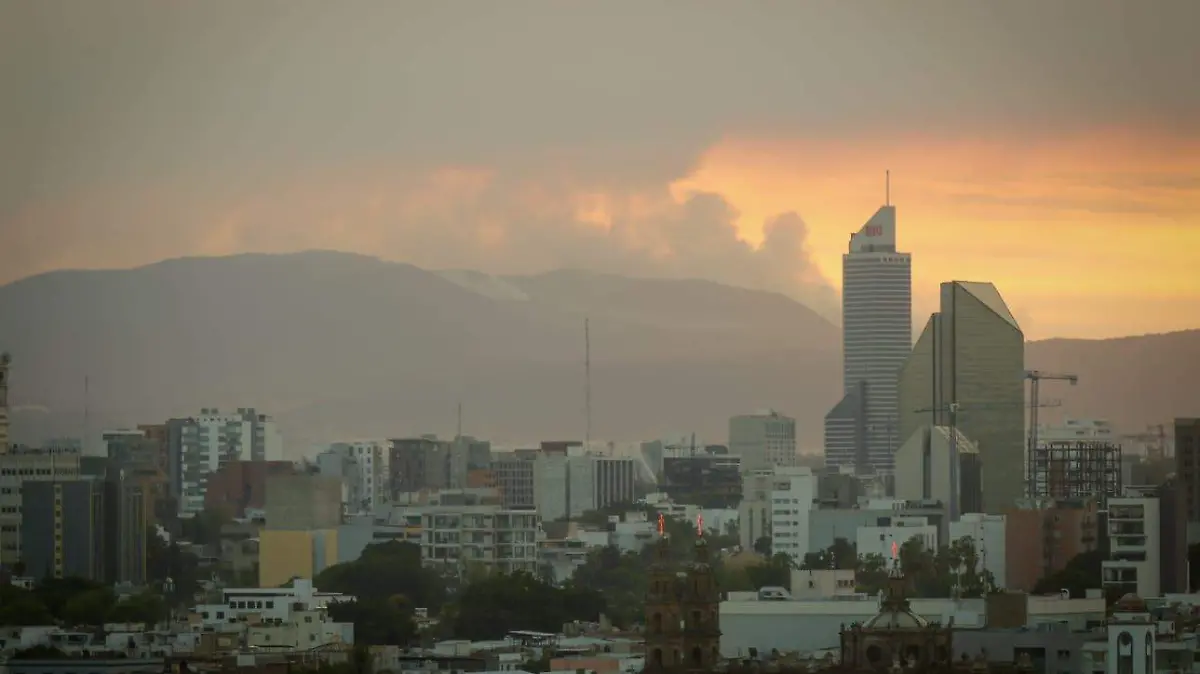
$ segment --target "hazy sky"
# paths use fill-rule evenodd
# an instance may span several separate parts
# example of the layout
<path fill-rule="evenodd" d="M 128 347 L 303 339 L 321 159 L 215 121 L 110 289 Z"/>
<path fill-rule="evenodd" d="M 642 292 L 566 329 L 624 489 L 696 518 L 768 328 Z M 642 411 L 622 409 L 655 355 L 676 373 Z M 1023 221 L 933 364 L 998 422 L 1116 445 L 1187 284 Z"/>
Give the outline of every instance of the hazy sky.
<path fill-rule="evenodd" d="M 915 324 L 934 308 L 937 282 L 956 279 L 996 282 L 1030 337 L 1118 335 L 1200 326 L 1200 45 L 1198 0 L 908 0 L 705 1 L 701 0 L 315 1 L 0 1 L 0 283 L 54 268 L 128 266 L 184 255 L 328 248 L 364 252 L 420 265 L 521 273 L 568 266 L 637 274 L 694 276 L 786 292 L 822 310 L 836 310 L 841 255 L 851 234 L 884 200 L 884 171 L 890 168 L 902 247 L 914 253 Z"/>

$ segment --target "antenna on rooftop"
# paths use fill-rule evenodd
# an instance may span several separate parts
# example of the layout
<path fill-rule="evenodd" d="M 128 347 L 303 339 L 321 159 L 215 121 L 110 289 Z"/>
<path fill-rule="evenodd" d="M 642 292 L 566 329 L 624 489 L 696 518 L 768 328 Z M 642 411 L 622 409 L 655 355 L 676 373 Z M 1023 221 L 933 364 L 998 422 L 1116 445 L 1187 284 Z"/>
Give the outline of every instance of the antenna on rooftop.
<path fill-rule="evenodd" d="M 462 436 L 462 404 L 460 400 L 457 405 L 456 428 L 456 439 L 461 438 Z"/>
<path fill-rule="evenodd" d="M 885 170 L 885 206 L 890 206 L 890 170 Z"/>

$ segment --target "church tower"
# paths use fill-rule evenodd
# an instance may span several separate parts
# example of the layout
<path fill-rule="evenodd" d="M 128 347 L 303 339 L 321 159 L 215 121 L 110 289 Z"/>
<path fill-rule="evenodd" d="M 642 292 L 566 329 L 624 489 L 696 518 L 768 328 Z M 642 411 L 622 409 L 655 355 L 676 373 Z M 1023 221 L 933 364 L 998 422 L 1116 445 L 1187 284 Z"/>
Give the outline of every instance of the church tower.
<path fill-rule="evenodd" d="M 695 557 L 686 574 L 682 605 L 685 625 L 685 644 L 686 670 L 693 672 L 712 672 L 720 659 L 720 606 L 721 596 L 709 555 L 707 542 L 702 535 L 696 540 Z"/>
<path fill-rule="evenodd" d="M 676 671 L 683 667 L 685 649 L 683 611 L 681 604 L 681 577 L 671 559 L 669 541 L 665 534 L 664 520 L 660 513 L 659 520 L 659 539 L 655 545 L 653 561 L 649 568 L 648 581 L 648 592 L 645 604 L 645 665 L 643 671 L 648 674 L 659 674 Z"/>

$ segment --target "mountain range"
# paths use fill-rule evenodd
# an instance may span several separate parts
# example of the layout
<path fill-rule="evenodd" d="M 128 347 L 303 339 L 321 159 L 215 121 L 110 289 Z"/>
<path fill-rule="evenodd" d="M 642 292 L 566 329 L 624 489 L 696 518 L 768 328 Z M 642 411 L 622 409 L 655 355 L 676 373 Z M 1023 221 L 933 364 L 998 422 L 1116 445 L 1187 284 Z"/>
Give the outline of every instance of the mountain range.
<path fill-rule="evenodd" d="M 493 276 L 471 271 L 431 271 L 350 253 L 310 253 L 175 259 L 131 270 L 55 271 L 0 286 L 0 349 L 12 352 L 11 395 L 14 440 L 33 442 L 193 414 L 203 407 L 255 407 L 277 418 L 291 448 L 344 438 L 454 433 L 461 420 L 462 432 L 511 444 L 585 436 L 585 352 L 590 353 L 591 427 L 594 439 L 633 440 L 696 433 L 704 439 L 724 440 L 729 415 L 770 407 L 797 417 L 801 449 L 820 449 L 822 416 L 840 396 L 840 330 L 817 313 L 783 295 L 730 287 L 703 280 L 642 279 L 571 270 L 526 276 Z M 1055 339 L 1027 344 L 1027 367 L 1079 374 L 1077 387 L 1045 385 L 1045 397 L 1063 399 L 1063 407 L 1042 414 L 1107 418 L 1127 432 L 1200 412 L 1200 330 L 1108 340 Z"/>

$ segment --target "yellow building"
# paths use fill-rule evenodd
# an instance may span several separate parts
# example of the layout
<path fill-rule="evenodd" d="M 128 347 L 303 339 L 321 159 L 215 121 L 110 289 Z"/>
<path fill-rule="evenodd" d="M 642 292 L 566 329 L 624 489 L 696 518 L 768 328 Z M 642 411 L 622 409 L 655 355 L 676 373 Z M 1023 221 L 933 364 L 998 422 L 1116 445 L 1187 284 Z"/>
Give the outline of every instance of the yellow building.
<path fill-rule="evenodd" d="M 259 587 L 267 588 L 282 586 L 295 577 L 311 579 L 328 567 L 339 563 L 338 552 L 338 529 L 300 530 L 280 530 L 262 529 L 260 533 L 259 562 Z"/>

